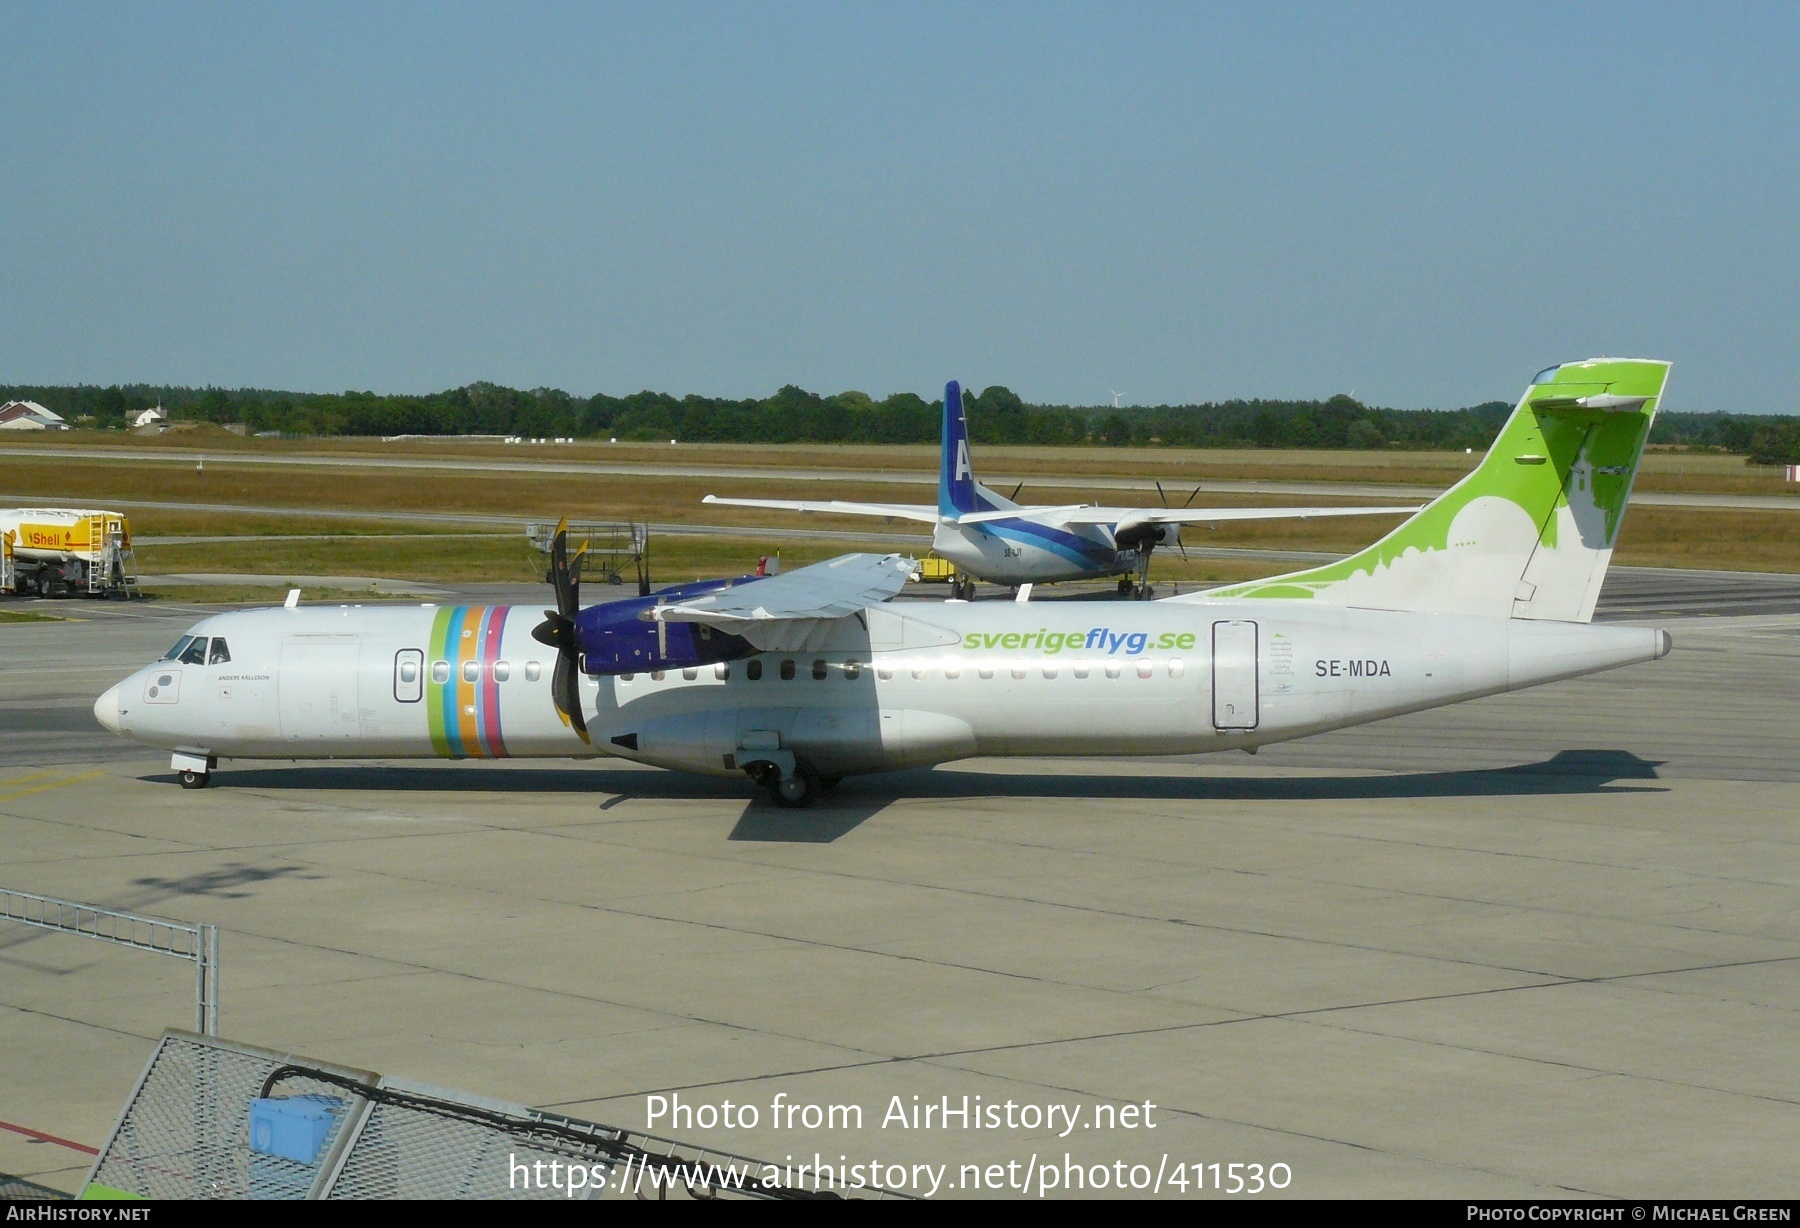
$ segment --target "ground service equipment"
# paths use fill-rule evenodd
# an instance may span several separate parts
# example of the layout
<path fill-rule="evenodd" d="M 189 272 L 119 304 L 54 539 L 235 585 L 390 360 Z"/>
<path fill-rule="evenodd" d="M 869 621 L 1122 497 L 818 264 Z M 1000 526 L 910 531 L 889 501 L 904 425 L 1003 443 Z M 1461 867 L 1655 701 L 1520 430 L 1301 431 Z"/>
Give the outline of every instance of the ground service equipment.
<path fill-rule="evenodd" d="M 13 594 L 57 597 L 74 595 L 130 597 L 137 592 L 137 579 L 128 521 L 123 514 L 111 511 L 80 509 L 24 508 L 0 511 L 0 591 Z"/>

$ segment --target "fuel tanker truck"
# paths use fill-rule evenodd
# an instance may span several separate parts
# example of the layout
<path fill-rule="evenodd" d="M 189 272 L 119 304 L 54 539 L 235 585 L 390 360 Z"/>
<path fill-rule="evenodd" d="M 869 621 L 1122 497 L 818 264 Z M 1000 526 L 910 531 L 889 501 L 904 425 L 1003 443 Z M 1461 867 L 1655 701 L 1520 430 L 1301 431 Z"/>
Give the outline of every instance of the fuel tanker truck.
<path fill-rule="evenodd" d="M 0 509 L 0 593 L 57 597 L 78 595 L 128 597 L 136 591 L 136 575 L 128 522 L 124 515 L 114 511 L 38 508 Z"/>

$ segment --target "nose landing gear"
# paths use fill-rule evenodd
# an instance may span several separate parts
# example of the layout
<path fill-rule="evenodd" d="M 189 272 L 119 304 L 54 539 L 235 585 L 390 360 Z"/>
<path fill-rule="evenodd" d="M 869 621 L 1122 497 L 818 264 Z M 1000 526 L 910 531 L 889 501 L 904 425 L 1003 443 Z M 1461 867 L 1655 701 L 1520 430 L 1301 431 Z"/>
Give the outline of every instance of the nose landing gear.
<path fill-rule="evenodd" d="M 210 782 L 210 776 L 217 763 L 216 756 L 191 754 L 177 752 L 171 756 L 171 767 L 178 775 L 180 786 L 185 789 L 199 789 L 207 787 Z"/>

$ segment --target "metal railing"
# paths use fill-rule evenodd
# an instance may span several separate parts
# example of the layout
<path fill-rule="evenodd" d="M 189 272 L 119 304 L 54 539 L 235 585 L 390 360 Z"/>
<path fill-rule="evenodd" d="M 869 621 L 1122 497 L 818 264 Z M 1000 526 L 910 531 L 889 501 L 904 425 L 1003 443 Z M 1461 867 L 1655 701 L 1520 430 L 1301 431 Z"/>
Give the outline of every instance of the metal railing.
<path fill-rule="evenodd" d="M 87 1176 L 88 1195 L 194 1199 L 307 1199 L 448 1198 L 790 1200 L 907 1197 L 878 1187 L 831 1187 L 785 1166 L 482 1097 L 405 1081 L 237 1042 L 171 1030 L 164 1034 Z M 258 1113 L 295 1109 L 310 1117 L 313 1133 L 279 1144 L 253 1126 Z"/>
<path fill-rule="evenodd" d="M 219 983 L 219 936 L 216 924 L 191 925 L 32 893 L 0 888 L 0 918 L 59 932 L 101 940 L 136 949 L 192 961 L 196 968 L 196 1028 L 202 1035 L 218 1035 Z"/>

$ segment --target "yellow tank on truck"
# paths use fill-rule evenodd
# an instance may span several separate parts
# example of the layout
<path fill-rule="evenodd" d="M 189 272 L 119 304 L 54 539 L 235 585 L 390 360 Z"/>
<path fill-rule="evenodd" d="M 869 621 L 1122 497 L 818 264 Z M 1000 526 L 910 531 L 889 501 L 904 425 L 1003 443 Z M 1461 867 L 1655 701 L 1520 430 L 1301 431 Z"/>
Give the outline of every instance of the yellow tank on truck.
<path fill-rule="evenodd" d="M 130 548 L 129 526 L 125 515 L 113 511 L 81 509 L 20 508 L 0 510 L 0 534 L 12 534 L 12 555 L 18 560 L 99 562 L 108 548 Z"/>

